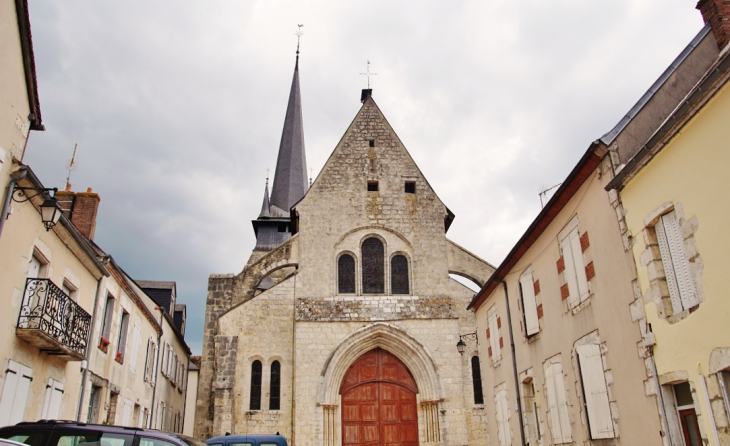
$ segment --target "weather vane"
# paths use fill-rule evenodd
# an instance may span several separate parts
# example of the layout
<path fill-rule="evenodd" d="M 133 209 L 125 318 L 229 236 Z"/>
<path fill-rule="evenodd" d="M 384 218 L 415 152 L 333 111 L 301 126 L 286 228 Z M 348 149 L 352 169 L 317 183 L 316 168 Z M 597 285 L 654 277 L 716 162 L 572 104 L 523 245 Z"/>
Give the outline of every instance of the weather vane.
<path fill-rule="evenodd" d="M 367 76 L 368 84 L 368 89 L 370 89 L 370 76 L 375 75 L 377 75 L 377 73 L 371 73 L 370 70 L 370 62 L 368 59 L 367 64 L 367 68 L 366 73 L 360 73 L 360 75 L 365 75 Z"/>
<path fill-rule="evenodd" d="M 298 56 L 299 52 L 300 37 L 304 34 L 301 28 L 305 25 L 302 24 L 297 24 L 298 28 L 297 32 L 295 32 L 296 37 L 297 35 L 297 49 L 296 53 Z"/>
<path fill-rule="evenodd" d="M 74 147 L 73 154 L 71 159 L 67 167 L 68 173 L 66 180 L 67 187 L 70 183 L 71 172 L 75 169 L 75 160 L 77 149 L 78 144 L 76 143 Z"/>

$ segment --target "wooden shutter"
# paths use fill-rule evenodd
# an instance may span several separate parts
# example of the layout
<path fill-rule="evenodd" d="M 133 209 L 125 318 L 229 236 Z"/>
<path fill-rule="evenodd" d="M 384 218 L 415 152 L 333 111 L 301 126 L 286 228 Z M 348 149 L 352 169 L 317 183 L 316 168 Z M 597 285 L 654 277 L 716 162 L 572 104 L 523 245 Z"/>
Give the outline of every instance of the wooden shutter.
<path fill-rule="evenodd" d="M 132 401 L 128 399 L 124 398 L 124 405 L 122 423 L 123 426 L 130 426 L 131 415 L 132 411 Z"/>
<path fill-rule="evenodd" d="M 547 395 L 548 413 L 551 423 L 551 431 L 554 444 L 559 444 L 563 442 L 563 439 L 560 419 L 558 407 L 557 395 L 555 387 L 552 364 L 548 364 L 544 367 L 545 377 L 545 382 L 547 390 Z"/>
<path fill-rule="evenodd" d="M 9 359 L 2 396 L 0 396 L 0 426 L 13 425 L 23 420 L 27 396 L 32 378 L 32 369 L 31 369 Z"/>
<path fill-rule="evenodd" d="M 563 274 L 568 287 L 569 294 L 568 299 L 569 307 L 573 307 L 580 302 L 579 297 L 578 281 L 575 272 L 576 269 L 572 250 L 570 244 L 570 237 L 569 235 L 559 243 L 560 245 L 563 256 L 565 267 Z"/>
<path fill-rule="evenodd" d="M 572 442 L 572 429 L 570 423 L 570 417 L 564 378 L 562 367 L 562 363 L 553 363 L 553 376 L 557 398 L 558 412 L 560 420 L 563 442 Z"/>
<path fill-rule="evenodd" d="M 499 342 L 499 327 L 498 329 L 496 310 L 488 318 L 488 327 L 490 331 L 490 345 L 492 349 L 492 361 L 495 362 L 501 359 L 501 352 Z"/>
<path fill-rule="evenodd" d="M 578 354 L 582 384 L 590 428 L 590 434 L 592 439 L 614 438 L 613 422 L 611 417 L 608 394 L 603 367 L 600 346 L 596 344 L 577 345 L 576 350 Z"/>
<path fill-rule="evenodd" d="M 141 332 L 141 327 L 135 323 L 133 334 L 132 345 L 129 357 L 129 367 L 130 371 L 135 372 L 136 370 L 136 365 L 139 347 L 140 338 Z"/>
<path fill-rule="evenodd" d="M 504 388 L 496 392 L 495 399 L 496 418 L 498 430 L 498 438 L 500 446 L 505 446 L 510 445 L 511 436 L 509 430 L 509 411 L 507 403 L 507 392 Z"/>
<path fill-rule="evenodd" d="M 523 308 L 525 319 L 527 337 L 530 336 L 540 331 L 538 316 L 537 307 L 534 289 L 534 283 L 531 267 L 520 277 L 520 283 L 521 287 Z"/>
<path fill-rule="evenodd" d="M 655 228 L 666 279 L 670 294 L 670 298 L 674 314 L 698 305 L 698 301 L 693 279 L 684 249 L 684 242 L 675 212 L 673 211 L 662 216 Z"/>
<path fill-rule="evenodd" d="M 42 417 L 44 419 L 58 419 L 59 411 L 62 397 L 64 392 L 62 383 L 49 378 L 46 388 L 46 393 Z"/>

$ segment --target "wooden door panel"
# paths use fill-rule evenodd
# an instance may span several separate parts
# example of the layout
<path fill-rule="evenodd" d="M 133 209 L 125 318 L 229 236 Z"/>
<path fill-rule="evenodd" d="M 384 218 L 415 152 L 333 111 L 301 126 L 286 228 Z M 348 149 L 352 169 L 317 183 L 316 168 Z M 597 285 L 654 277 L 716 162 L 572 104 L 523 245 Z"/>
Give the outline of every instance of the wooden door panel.
<path fill-rule="evenodd" d="M 363 355 L 350 367 L 343 380 L 340 391 L 342 395 L 342 424 L 343 446 L 418 446 L 418 431 L 415 381 L 406 367 L 393 355 L 381 349 L 375 349 Z"/>

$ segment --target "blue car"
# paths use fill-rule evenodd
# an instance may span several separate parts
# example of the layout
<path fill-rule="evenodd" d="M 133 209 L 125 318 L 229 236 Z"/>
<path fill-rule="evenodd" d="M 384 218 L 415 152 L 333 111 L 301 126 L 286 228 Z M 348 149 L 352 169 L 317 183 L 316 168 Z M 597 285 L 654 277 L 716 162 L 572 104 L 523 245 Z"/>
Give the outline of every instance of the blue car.
<path fill-rule="evenodd" d="M 250 435 L 225 435 L 211 438 L 203 442 L 209 446 L 288 446 L 285 437 L 278 435 L 272 435 L 252 434 Z"/>

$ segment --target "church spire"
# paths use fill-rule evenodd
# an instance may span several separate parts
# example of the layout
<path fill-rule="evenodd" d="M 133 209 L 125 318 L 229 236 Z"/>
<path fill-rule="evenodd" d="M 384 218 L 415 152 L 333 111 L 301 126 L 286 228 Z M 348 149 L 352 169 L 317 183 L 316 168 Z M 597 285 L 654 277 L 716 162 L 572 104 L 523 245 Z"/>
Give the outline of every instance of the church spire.
<path fill-rule="evenodd" d="M 298 65 L 299 59 L 299 42 L 298 42 L 295 66 L 282 135 L 270 200 L 272 216 L 288 216 L 290 207 L 301 199 L 308 188 L 307 181 L 307 171 L 304 138 Z M 297 34 L 301 36 L 301 24 Z"/>
<path fill-rule="evenodd" d="M 262 206 L 261 211 L 259 215 L 259 218 L 264 217 L 271 217 L 270 211 L 269 192 L 268 184 L 269 180 L 268 175 L 266 179 L 265 193 Z"/>

